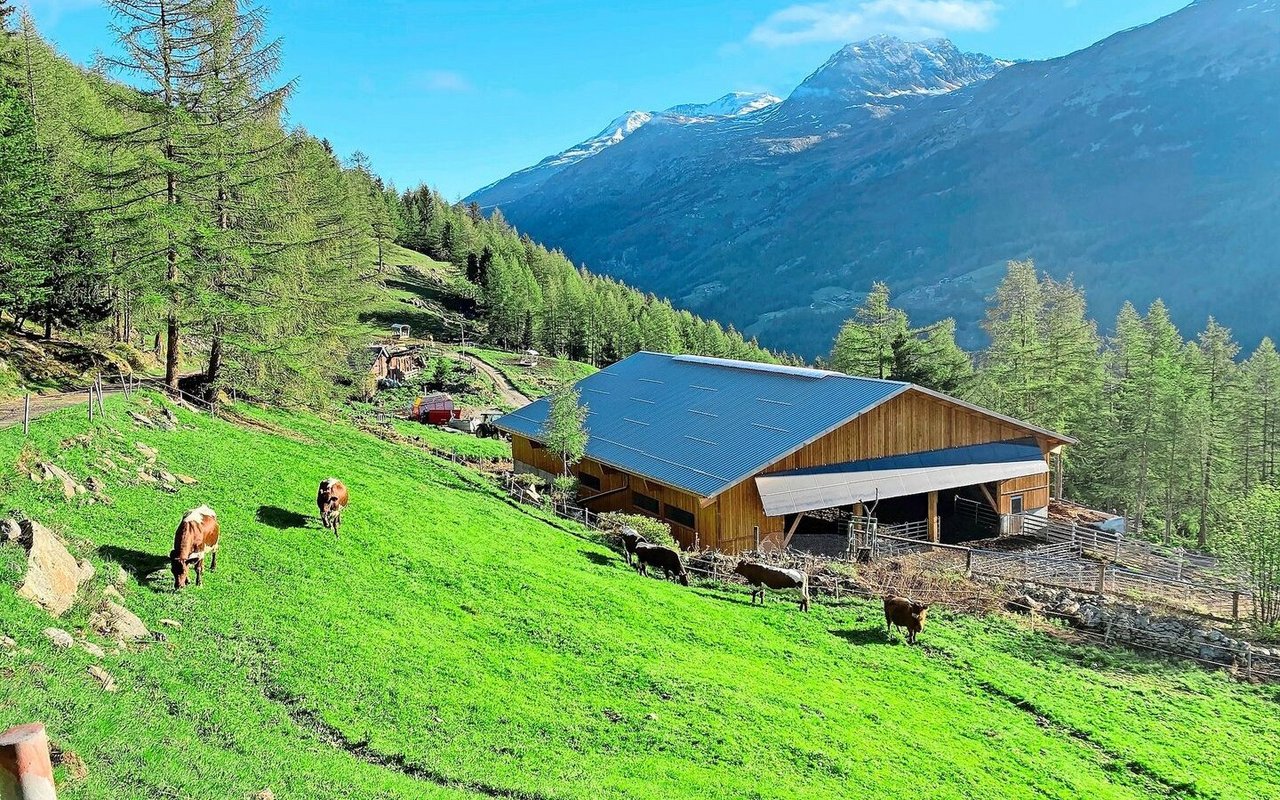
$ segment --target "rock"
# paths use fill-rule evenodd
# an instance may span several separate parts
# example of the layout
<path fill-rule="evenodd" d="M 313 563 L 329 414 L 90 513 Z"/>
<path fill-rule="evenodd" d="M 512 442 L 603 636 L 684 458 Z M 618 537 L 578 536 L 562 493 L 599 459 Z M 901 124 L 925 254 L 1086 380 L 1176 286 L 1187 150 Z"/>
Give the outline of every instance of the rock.
<path fill-rule="evenodd" d="M 1059 613 L 1065 616 L 1075 616 L 1079 611 L 1081 605 L 1073 600 L 1068 600 L 1057 609 Z"/>
<path fill-rule="evenodd" d="M 188 486 L 197 484 L 198 482 L 196 478 L 179 473 L 174 476 L 178 482 Z"/>
<path fill-rule="evenodd" d="M 144 427 L 152 427 L 156 424 L 150 418 L 135 411 L 130 410 L 128 414 L 135 422 L 137 424 Z"/>
<path fill-rule="evenodd" d="M 96 665 L 91 665 L 86 669 L 92 677 L 98 681 L 104 691 L 109 692 L 113 692 L 117 691 L 116 683 L 111 675 L 102 668 Z"/>
<path fill-rule="evenodd" d="M 177 480 L 173 474 L 162 470 L 157 472 L 157 476 L 164 484 L 174 484 Z"/>
<path fill-rule="evenodd" d="M 115 586 L 108 586 L 103 591 L 104 597 L 124 603 L 124 596 L 119 592 Z"/>
<path fill-rule="evenodd" d="M 106 657 L 106 654 L 101 647 L 94 643 L 86 640 L 82 640 L 78 643 L 82 650 L 97 658 L 101 659 Z"/>
<path fill-rule="evenodd" d="M 106 485 L 101 479 L 96 476 L 91 476 L 86 480 L 86 485 L 89 490 L 95 494 L 100 494 L 105 491 Z"/>
<path fill-rule="evenodd" d="M 175 620 L 166 618 L 161 618 L 158 623 L 174 629 L 181 629 L 182 627 L 181 623 Z"/>
<path fill-rule="evenodd" d="M 86 488 L 73 478 L 64 470 L 56 465 L 48 463 L 43 463 L 38 466 L 42 472 L 45 481 L 54 480 L 60 484 L 65 498 L 72 499 L 78 495 L 87 493 Z"/>
<path fill-rule="evenodd" d="M 253 800 L 275 800 L 275 795 L 268 787 L 255 795 Z"/>
<path fill-rule="evenodd" d="M 114 582 L 114 585 L 118 586 L 122 586 L 128 582 L 128 574 L 122 566 L 117 566 L 116 574 Z"/>
<path fill-rule="evenodd" d="M 140 467 L 137 472 L 137 477 L 142 481 L 150 483 L 158 483 L 157 479 L 146 470 Z"/>
<path fill-rule="evenodd" d="M 81 584 L 85 583 L 93 579 L 96 574 L 96 569 L 91 562 L 86 559 L 82 559 L 77 563 L 78 579 Z"/>
<path fill-rule="evenodd" d="M 7 635 L 0 635 L 0 649 L 8 650 L 12 650 L 16 649 L 17 645 L 16 641 Z"/>
<path fill-rule="evenodd" d="M 153 463 L 156 461 L 159 455 L 157 451 L 142 442 L 135 442 L 135 447 L 138 451 L 148 462 Z"/>
<path fill-rule="evenodd" d="M 105 471 L 115 472 L 119 470 L 119 466 L 110 458 L 103 456 L 99 464 L 104 468 Z"/>
<path fill-rule="evenodd" d="M 172 409 L 166 406 L 163 410 L 166 425 L 164 426 L 170 430 L 178 428 L 179 422 Z"/>
<path fill-rule="evenodd" d="M 39 605 L 55 617 L 60 616 L 72 606 L 80 581 L 80 570 L 75 560 L 60 541 L 49 531 L 41 525 L 32 521 L 28 521 L 23 524 L 23 538 L 28 544 L 28 557 L 27 570 L 22 583 L 17 591 L 18 595 Z"/>
<path fill-rule="evenodd" d="M 10 542 L 17 542 L 21 537 L 21 528 L 18 522 L 10 518 L 0 520 L 0 544 Z"/>
<path fill-rule="evenodd" d="M 70 633 L 57 628 L 50 627 L 43 630 L 42 632 L 58 649 L 70 649 L 74 644 L 74 640 Z"/>
<path fill-rule="evenodd" d="M 151 638 L 151 634 L 141 619 L 123 606 L 110 600 L 105 600 L 101 607 L 90 616 L 90 625 L 102 635 L 121 642 L 138 641 Z"/>

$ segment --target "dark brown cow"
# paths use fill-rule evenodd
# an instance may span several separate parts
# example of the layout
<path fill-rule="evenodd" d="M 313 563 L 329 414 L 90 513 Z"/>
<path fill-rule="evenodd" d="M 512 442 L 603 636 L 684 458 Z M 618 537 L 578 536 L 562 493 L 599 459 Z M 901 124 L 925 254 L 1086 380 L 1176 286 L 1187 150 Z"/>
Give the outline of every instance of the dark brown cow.
<path fill-rule="evenodd" d="M 915 644 L 917 635 L 923 630 L 926 620 L 928 605 L 914 602 L 906 598 L 886 594 L 884 598 L 884 610 L 886 621 L 886 638 L 890 635 L 892 627 L 904 628 L 907 632 L 907 640 L 908 644 Z"/>
<path fill-rule="evenodd" d="M 210 556 L 209 570 L 214 571 L 216 566 L 220 530 L 215 512 L 205 504 L 190 511 L 185 515 L 176 532 L 173 549 L 170 554 L 172 572 L 174 576 L 175 590 L 181 590 L 189 581 L 190 568 L 194 563 L 197 587 L 202 584 L 205 557 Z"/>
<path fill-rule="evenodd" d="M 674 575 L 682 585 L 689 586 L 689 580 L 679 553 L 675 550 L 664 546 L 644 542 L 640 542 L 635 545 L 634 552 L 636 559 L 635 569 L 642 575 L 647 575 L 647 567 L 651 566 L 664 572 L 665 576 L 669 579 Z"/>
<path fill-rule="evenodd" d="M 626 561 L 629 567 L 633 565 L 633 555 L 638 544 L 643 543 L 647 543 L 647 539 L 633 528 L 627 527 L 623 527 L 621 535 L 621 540 Z"/>
<path fill-rule="evenodd" d="M 317 498 L 317 502 L 323 526 L 334 531 L 335 538 L 338 538 L 342 511 L 348 504 L 348 493 L 344 484 L 336 478 L 328 478 L 320 482 Z"/>
<path fill-rule="evenodd" d="M 798 570 L 741 560 L 734 569 L 734 573 L 741 575 L 755 588 L 752 593 L 752 605 L 758 595 L 762 605 L 764 605 L 766 587 L 777 590 L 793 588 L 799 589 L 801 598 L 799 607 L 802 612 L 808 611 L 810 606 L 807 574 Z"/>

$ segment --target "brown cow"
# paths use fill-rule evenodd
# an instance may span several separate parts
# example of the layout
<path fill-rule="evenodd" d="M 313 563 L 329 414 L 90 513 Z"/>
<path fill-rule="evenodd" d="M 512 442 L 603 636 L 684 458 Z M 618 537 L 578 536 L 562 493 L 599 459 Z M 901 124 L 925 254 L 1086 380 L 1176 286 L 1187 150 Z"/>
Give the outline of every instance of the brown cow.
<path fill-rule="evenodd" d="M 758 596 L 762 605 L 764 605 L 766 587 L 776 590 L 794 588 L 800 591 L 799 611 L 806 612 L 810 609 L 810 598 L 807 574 L 798 570 L 742 560 L 735 567 L 734 572 L 744 577 L 754 588 L 752 594 L 752 605 Z"/>
<path fill-rule="evenodd" d="M 320 482 L 317 498 L 317 503 L 320 513 L 322 523 L 324 527 L 333 530 L 336 539 L 339 533 L 340 520 L 342 511 L 348 504 L 348 493 L 344 484 L 336 478 L 328 478 Z"/>
<path fill-rule="evenodd" d="M 220 531 L 215 512 L 205 504 L 186 513 L 176 532 L 173 549 L 170 554 L 172 572 L 174 577 L 176 591 L 186 586 L 189 580 L 190 565 L 195 564 L 196 586 L 201 585 L 206 555 L 210 557 L 209 570 L 215 571 Z"/>
<path fill-rule="evenodd" d="M 651 566 L 664 572 L 666 578 L 670 579 L 674 575 L 682 585 L 689 586 L 688 576 L 678 551 L 664 546 L 645 542 L 640 542 L 635 545 L 634 554 L 636 558 L 635 569 L 642 575 L 647 575 L 647 567 Z"/>
<path fill-rule="evenodd" d="M 917 603 L 905 598 L 887 594 L 883 599 L 886 622 L 886 638 L 890 635 L 891 627 L 898 627 L 907 630 L 907 640 L 908 644 L 915 644 L 917 635 L 923 630 L 928 608 L 926 604 Z"/>

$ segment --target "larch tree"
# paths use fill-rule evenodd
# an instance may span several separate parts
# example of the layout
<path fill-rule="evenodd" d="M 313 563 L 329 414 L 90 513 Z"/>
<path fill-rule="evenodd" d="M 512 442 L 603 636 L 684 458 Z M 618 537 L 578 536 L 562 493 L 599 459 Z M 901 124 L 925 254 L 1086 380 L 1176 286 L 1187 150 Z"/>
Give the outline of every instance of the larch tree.
<path fill-rule="evenodd" d="M 580 396 L 574 385 L 566 383 L 556 388 L 550 395 L 548 413 L 542 431 L 546 447 L 560 456 L 563 468 L 563 475 L 568 476 L 574 463 L 579 462 L 585 453 L 588 437 L 586 426 L 587 410 L 580 402 Z"/>

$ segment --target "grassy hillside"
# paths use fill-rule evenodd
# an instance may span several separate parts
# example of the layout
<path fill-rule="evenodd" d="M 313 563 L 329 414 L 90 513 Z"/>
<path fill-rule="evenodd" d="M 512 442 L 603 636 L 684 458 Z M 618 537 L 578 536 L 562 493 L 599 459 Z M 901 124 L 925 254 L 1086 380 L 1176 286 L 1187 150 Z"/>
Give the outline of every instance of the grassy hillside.
<path fill-rule="evenodd" d="M 466 351 L 499 370 L 516 389 L 528 397 L 536 398 L 549 394 L 558 384 L 576 381 L 597 371 L 592 365 L 567 359 L 543 356 L 538 358 L 536 366 L 523 366 L 519 362 L 523 360 L 520 355 L 498 350 L 470 347 Z"/>
<path fill-rule="evenodd" d="M 0 725 L 43 719 L 57 742 L 83 758 L 88 774 L 61 786 L 62 799 L 163 797 L 242 799 L 268 786 L 278 798 L 427 798 L 478 795 L 539 798 L 995 798 L 1280 797 L 1280 689 L 1239 684 L 1224 674 L 1069 646 L 1002 620 L 933 615 L 920 648 L 885 642 L 879 608 L 861 601 L 799 614 L 791 602 L 752 607 L 745 592 L 641 579 L 581 531 L 552 525 L 508 504 L 478 475 L 315 417 L 253 411 L 251 429 L 186 414 L 180 431 L 139 430 L 125 420 L 123 398 L 108 398 L 108 416 L 91 427 L 70 411 L 39 421 L 27 450 L 13 430 L 0 431 L 0 513 L 24 512 L 54 527 L 98 566 L 95 593 L 124 565 L 126 604 L 169 639 L 102 660 L 121 688 L 104 694 L 84 670 L 94 659 L 79 650 L 55 651 L 39 633 L 52 621 L 12 593 L 19 560 L 14 546 L 0 547 L 0 632 L 19 641 L 17 652 L 0 651 Z M 155 581 L 181 512 L 204 501 L 217 508 L 225 532 L 220 566 L 202 586 L 174 594 L 165 572 Z M 79 476 L 101 475 L 112 504 L 72 504 L 13 469 L 20 458 L 53 458 Z M 123 466 L 139 440 L 159 450 L 161 464 L 201 481 L 172 495 L 96 467 L 104 454 Z M 314 519 L 315 483 L 333 473 L 345 479 L 353 495 L 339 542 Z M 88 601 L 57 623 L 77 633 L 86 629 Z M 157 626 L 160 617 L 179 620 L 181 631 Z"/>

